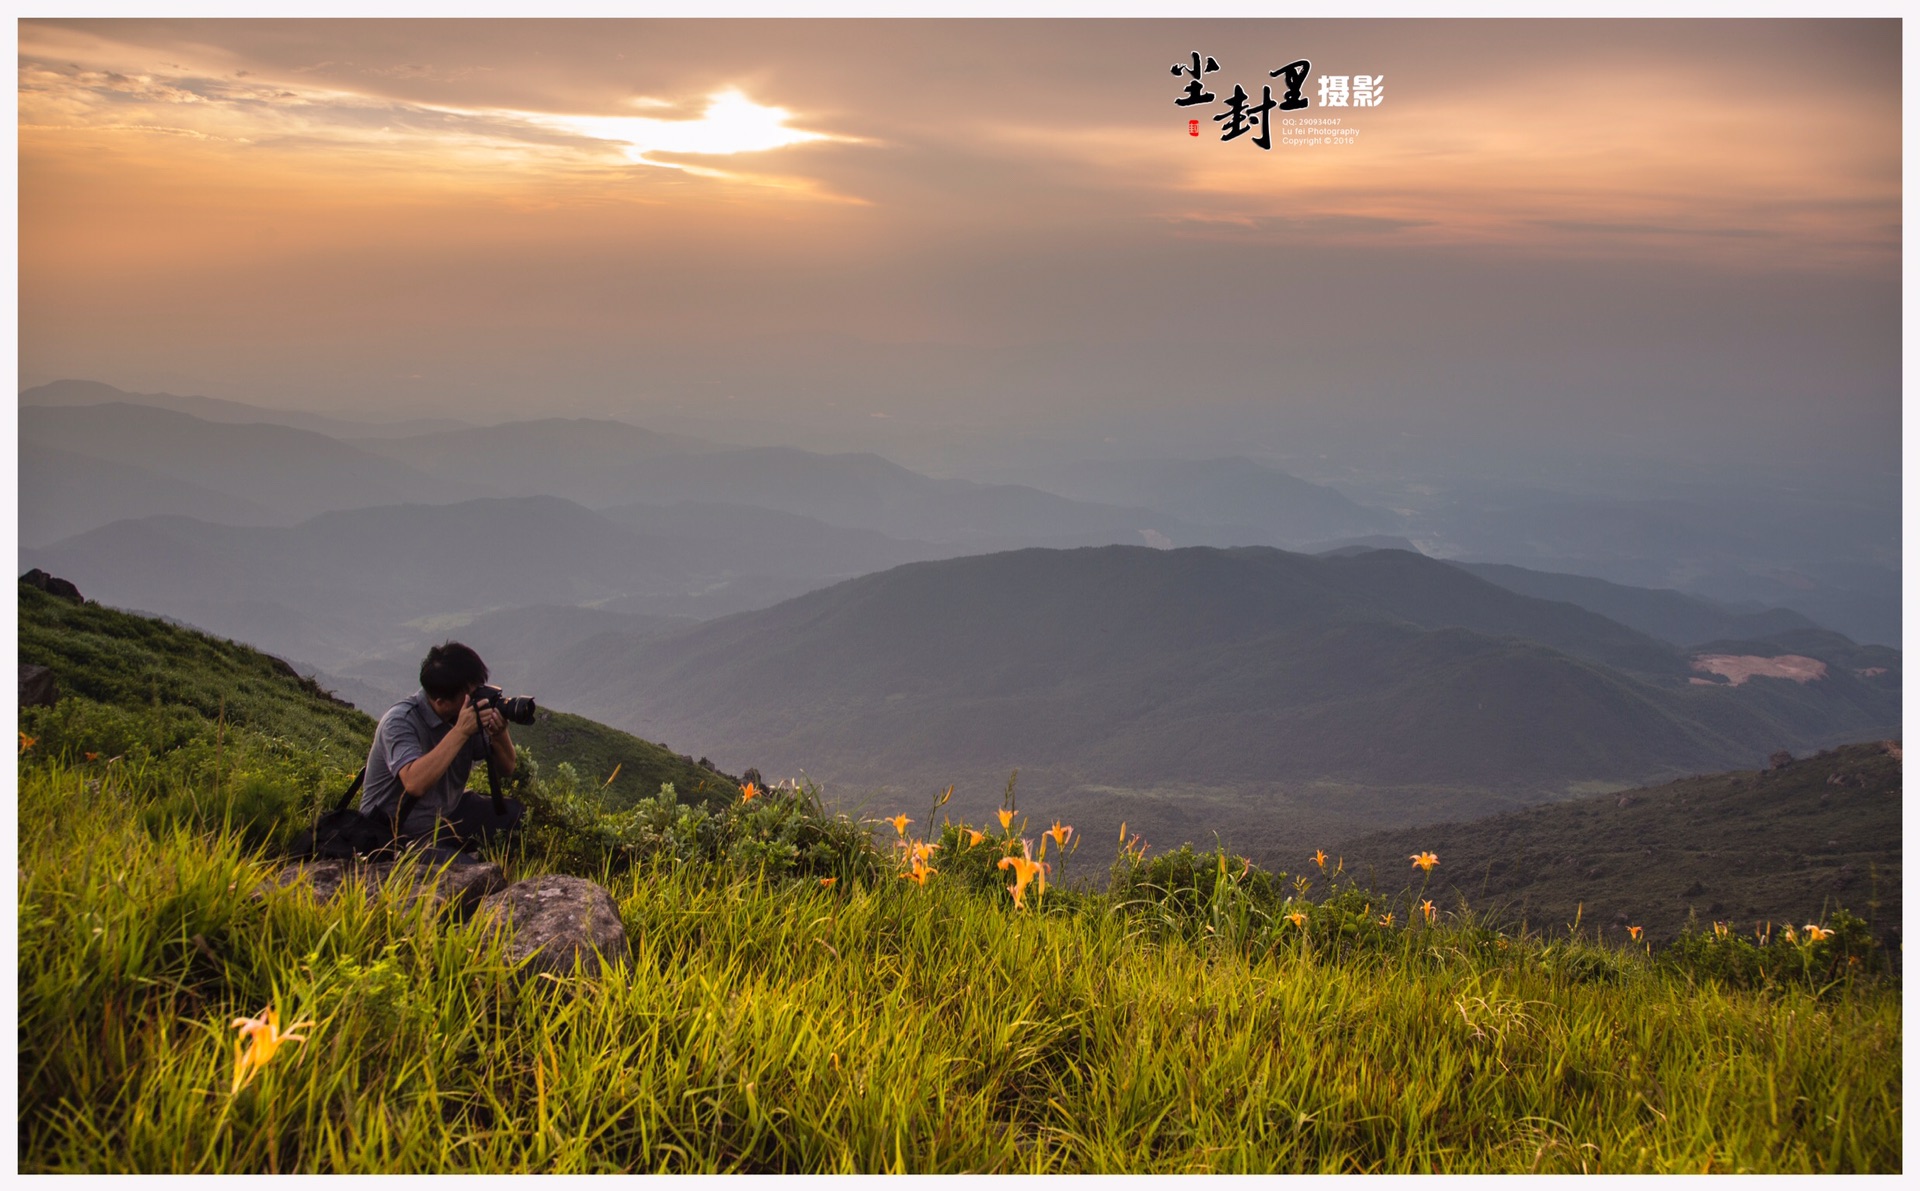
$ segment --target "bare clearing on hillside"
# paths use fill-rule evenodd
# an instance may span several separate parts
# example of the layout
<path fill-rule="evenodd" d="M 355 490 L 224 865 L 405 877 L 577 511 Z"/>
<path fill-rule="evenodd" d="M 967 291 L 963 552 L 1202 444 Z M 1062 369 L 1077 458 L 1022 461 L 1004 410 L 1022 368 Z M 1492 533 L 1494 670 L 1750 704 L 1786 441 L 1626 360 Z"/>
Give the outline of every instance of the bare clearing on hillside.
<path fill-rule="evenodd" d="M 1786 678 L 1803 684 L 1826 677 L 1827 669 L 1825 662 L 1799 655 L 1782 655 L 1774 657 L 1764 657 L 1749 655 L 1701 655 L 1692 660 L 1692 668 L 1722 676 L 1728 680 L 1728 685 L 1737 686 L 1754 676 Z M 1698 684 L 1718 685 L 1707 679 L 1696 678 L 1691 681 Z"/>

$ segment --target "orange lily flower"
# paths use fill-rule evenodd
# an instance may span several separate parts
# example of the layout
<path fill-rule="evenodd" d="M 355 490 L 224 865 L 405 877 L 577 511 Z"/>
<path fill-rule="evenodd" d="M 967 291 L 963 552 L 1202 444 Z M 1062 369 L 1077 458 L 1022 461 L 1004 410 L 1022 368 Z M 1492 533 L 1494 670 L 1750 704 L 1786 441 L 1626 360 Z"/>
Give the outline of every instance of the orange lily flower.
<path fill-rule="evenodd" d="M 913 821 L 903 814 L 901 814 L 889 819 L 883 819 L 880 821 L 891 823 L 895 828 L 897 833 L 904 838 L 906 826 Z"/>
<path fill-rule="evenodd" d="M 1008 809 L 1003 808 L 997 812 L 999 820 L 1003 830 L 1009 830 L 1012 822 L 1015 816 L 1014 812 Z"/>
<path fill-rule="evenodd" d="M 1428 925 L 1433 922 L 1435 914 L 1435 908 L 1431 900 L 1423 900 L 1420 907 Z"/>
<path fill-rule="evenodd" d="M 1038 864 L 1020 857 L 1004 857 L 999 865 L 1002 869 L 1011 867 L 1014 871 L 1014 884 L 1008 887 L 1016 908 L 1023 908 L 1026 887 L 1038 874 Z"/>
<path fill-rule="evenodd" d="M 1327 858 L 1327 854 L 1321 849 L 1317 849 L 1313 857 L 1314 861 L 1323 872 L 1325 869 Z"/>
<path fill-rule="evenodd" d="M 1051 836 L 1059 848 L 1064 850 L 1073 831 L 1072 826 L 1066 826 L 1056 819 L 1052 827 L 1042 834 Z"/>
<path fill-rule="evenodd" d="M 1627 929 L 1631 939 L 1638 941 L 1641 937 L 1643 932 L 1643 928 L 1637 925 L 1629 925 Z"/>
<path fill-rule="evenodd" d="M 1804 929 L 1810 942 L 1818 942 L 1832 936 L 1834 932 L 1829 929 L 1825 929 L 1815 924 L 1806 924 Z"/>
<path fill-rule="evenodd" d="M 837 877 L 828 876 L 819 879 L 819 885 L 824 888 L 831 888 L 837 881 Z"/>
<path fill-rule="evenodd" d="M 1304 927 L 1309 917 L 1303 912 L 1297 910 L 1286 916 L 1286 920 L 1290 921 L 1297 927 Z"/>
<path fill-rule="evenodd" d="M 743 803 L 749 802 L 761 794 L 761 791 L 754 782 L 748 782 L 741 787 L 742 799 Z M 613 780 L 609 777 L 609 783 Z"/>
<path fill-rule="evenodd" d="M 976 846 L 983 842 L 987 837 L 985 832 L 980 830 L 967 828 L 968 840 L 968 847 Z"/>
<path fill-rule="evenodd" d="M 1428 873 L 1438 862 L 1437 856 L 1431 852 L 1421 852 L 1410 856 L 1414 866 Z"/>
<path fill-rule="evenodd" d="M 1394 924 L 1395 914 L 1390 911 L 1380 918 L 1380 924 L 1384 927 L 1390 927 Z"/>
<path fill-rule="evenodd" d="M 30 736 L 23 731 L 19 733 L 20 753 L 23 754 L 34 746 L 37 742 L 37 738 Z"/>
<path fill-rule="evenodd" d="M 304 1042 L 305 1037 L 293 1031 L 314 1025 L 312 1021 L 297 1022 L 285 1032 L 280 1031 L 277 1010 L 270 1006 L 257 1018 L 236 1018 L 231 1026 L 241 1032 L 241 1039 L 235 1042 L 235 1073 L 232 1091 L 237 1094 L 286 1042 Z"/>

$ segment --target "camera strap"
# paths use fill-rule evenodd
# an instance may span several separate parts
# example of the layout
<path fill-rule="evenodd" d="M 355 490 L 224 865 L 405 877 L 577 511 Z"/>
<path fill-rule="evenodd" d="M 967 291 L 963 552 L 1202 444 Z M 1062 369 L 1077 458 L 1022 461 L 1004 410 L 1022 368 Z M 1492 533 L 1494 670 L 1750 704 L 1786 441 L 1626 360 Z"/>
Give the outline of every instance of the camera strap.
<path fill-rule="evenodd" d="M 491 740 L 483 726 L 477 729 L 486 755 L 483 763 L 486 767 L 493 809 L 498 816 L 505 817 L 508 813 L 501 789 L 501 784 L 494 767 L 492 759 Z"/>
<path fill-rule="evenodd" d="M 365 774 L 364 765 L 354 777 L 344 793 L 337 802 L 334 808 L 335 813 L 345 810 L 362 788 Z"/>
<path fill-rule="evenodd" d="M 337 814 L 348 810 L 355 796 L 362 790 L 366 770 L 364 765 L 356 774 L 333 808 L 333 813 Z M 417 800 L 417 796 L 403 793 L 398 814 L 391 825 L 394 834 L 398 835 L 398 827 Z"/>

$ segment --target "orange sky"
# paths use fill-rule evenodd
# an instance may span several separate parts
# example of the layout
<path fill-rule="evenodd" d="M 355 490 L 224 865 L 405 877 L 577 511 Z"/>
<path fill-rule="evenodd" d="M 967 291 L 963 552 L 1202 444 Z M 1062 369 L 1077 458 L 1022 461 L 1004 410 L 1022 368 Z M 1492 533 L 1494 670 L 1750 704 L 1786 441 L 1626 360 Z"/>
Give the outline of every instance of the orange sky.
<path fill-rule="evenodd" d="M 22 21 L 20 35 L 21 361 L 26 382 L 73 375 L 269 402 L 508 406 L 539 381 L 557 406 L 637 409 L 701 392 L 700 348 L 761 357 L 720 371 L 762 407 L 804 409 L 834 391 L 931 410 L 986 388 L 1071 412 L 1097 398 L 1140 408 L 1207 359 L 1228 399 L 1267 400 L 1280 363 L 1298 386 L 1273 399 L 1358 401 L 1414 410 L 1426 393 L 1454 394 L 1474 416 L 1492 415 L 1546 386 L 1553 409 L 1664 382 L 1707 417 L 1725 407 L 1787 412 L 1817 388 L 1867 420 L 1897 409 L 1900 162 L 1898 22 L 832 22 Z M 1216 56 L 1218 93 L 1301 56 L 1320 74 L 1382 76 L 1380 107 L 1306 110 L 1359 129 L 1354 145 L 1306 147 L 1188 137 L 1169 65 L 1192 49 Z M 953 383 L 887 383 L 889 369 L 935 361 Z M 1608 352 L 1567 328 L 1604 326 Z"/>

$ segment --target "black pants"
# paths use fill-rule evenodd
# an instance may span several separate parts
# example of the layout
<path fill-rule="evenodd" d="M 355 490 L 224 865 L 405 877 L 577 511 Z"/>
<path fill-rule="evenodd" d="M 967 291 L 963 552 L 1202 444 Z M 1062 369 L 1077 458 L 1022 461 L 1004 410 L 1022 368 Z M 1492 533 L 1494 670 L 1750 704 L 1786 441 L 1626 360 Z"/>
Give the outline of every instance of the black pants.
<path fill-rule="evenodd" d="M 491 796 L 465 791 L 452 808 L 424 830 L 406 832 L 400 837 L 402 844 L 423 844 L 436 849 L 457 850 L 507 835 L 519 828 L 525 813 L 524 804 L 516 799 L 502 798 L 504 813 L 497 813 Z"/>

